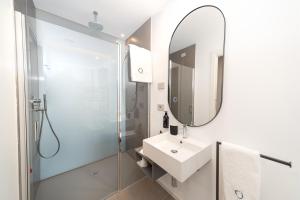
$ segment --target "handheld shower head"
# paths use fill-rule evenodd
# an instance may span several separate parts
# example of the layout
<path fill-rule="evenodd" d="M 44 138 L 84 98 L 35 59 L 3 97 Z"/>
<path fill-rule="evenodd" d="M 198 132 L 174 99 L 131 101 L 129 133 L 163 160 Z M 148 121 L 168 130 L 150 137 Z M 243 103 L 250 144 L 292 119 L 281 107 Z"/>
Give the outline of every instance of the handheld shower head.
<path fill-rule="evenodd" d="M 45 111 L 47 111 L 47 101 L 46 94 L 43 94 L 44 108 Z"/>

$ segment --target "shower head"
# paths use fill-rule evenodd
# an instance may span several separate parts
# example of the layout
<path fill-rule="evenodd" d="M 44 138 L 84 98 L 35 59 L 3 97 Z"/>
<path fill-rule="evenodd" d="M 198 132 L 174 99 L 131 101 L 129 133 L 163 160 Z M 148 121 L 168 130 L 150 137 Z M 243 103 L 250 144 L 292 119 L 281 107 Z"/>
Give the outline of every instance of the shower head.
<path fill-rule="evenodd" d="M 103 29 L 103 25 L 102 25 L 99 23 L 97 21 L 98 12 L 97 11 L 93 11 L 94 19 L 94 21 L 92 21 L 88 22 L 88 26 L 90 30 L 97 32 L 101 32 Z"/>

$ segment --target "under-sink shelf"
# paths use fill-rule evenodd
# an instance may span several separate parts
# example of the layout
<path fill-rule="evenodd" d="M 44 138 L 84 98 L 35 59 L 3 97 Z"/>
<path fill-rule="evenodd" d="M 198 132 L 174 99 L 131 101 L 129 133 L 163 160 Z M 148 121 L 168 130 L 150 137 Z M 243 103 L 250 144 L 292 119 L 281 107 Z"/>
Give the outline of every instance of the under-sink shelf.
<path fill-rule="evenodd" d="M 137 162 L 143 159 L 147 161 L 148 165 L 145 167 L 141 167 L 138 165 L 146 176 L 147 176 L 153 180 L 156 180 L 166 174 L 166 171 L 164 170 L 150 159 L 144 155 L 142 151 L 142 147 L 137 147 L 139 148 L 135 148 L 136 156 L 136 160 Z"/>

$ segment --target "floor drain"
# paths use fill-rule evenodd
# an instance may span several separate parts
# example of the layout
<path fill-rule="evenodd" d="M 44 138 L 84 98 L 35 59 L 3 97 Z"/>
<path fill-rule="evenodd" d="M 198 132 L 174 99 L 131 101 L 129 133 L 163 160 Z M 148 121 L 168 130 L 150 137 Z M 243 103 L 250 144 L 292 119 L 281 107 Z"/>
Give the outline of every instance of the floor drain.
<path fill-rule="evenodd" d="M 90 176 L 91 175 L 92 176 L 96 176 L 100 173 L 97 171 L 95 172 L 91 172 Z"/>
<path fill-rule="evenodd" d="M 177 153 L 179 151 L 175 150 L 172 149 L 171 152 L 173 153 Z"/>

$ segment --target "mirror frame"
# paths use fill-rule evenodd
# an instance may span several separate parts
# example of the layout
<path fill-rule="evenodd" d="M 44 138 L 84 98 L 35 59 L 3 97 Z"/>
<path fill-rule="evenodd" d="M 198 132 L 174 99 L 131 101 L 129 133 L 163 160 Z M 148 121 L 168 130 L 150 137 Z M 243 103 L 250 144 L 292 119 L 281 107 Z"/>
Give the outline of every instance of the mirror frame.
<path fill-rule="evenodd" d="M 223 68 L 225 68 L 225 51 L 226 31 L 226 19 L 224 14 L 221 9 L 216 6 L 212 5 L 204 5 L 194 9 L 185 15 L 180 21 L 175 28 L 173 32 L 169 43 L 168 54 L 168 94 L 167 99 L 170 112 L 177 121 L 181 124 L 182 124 L 174 115 L 172 112 L 170 105 L 169 99 L 170 95 L 170 89 L 171 91 L 170 84 L 170 49 L 172 40 L 176 31 L 182 22 L 192 13 L 197 10 L 202 8 L 209 7 L 217 9 L 221 14 L 223 18 L 224 22 L 224 29 L 223 48 L 223 54 L 224 64 Z M 223 99 L 224 79 L 224 71 L 226 70 L 223 70 L 222 79 L 221 93 L 221 97 L 220 106 L 216 113 L 214 117 L 208 121 L 202 124 L 196 125 L 192 124 L 194 125 L 187 124 L 187 126 L 192 127 L 200 127 L 208 124 L 214 120 L 218 115 L 221 109 L 223 103 Z"/>

